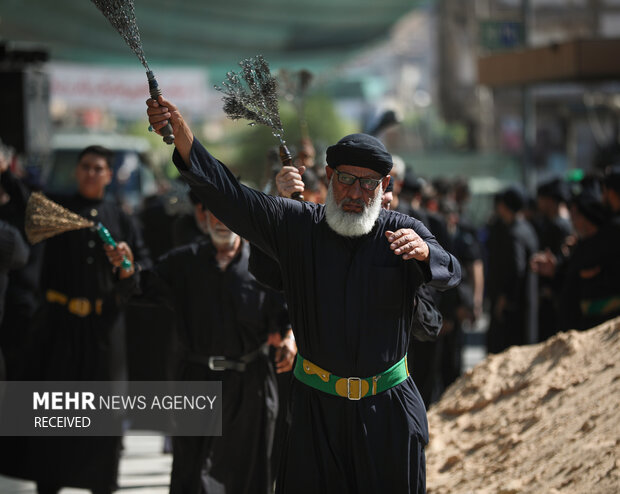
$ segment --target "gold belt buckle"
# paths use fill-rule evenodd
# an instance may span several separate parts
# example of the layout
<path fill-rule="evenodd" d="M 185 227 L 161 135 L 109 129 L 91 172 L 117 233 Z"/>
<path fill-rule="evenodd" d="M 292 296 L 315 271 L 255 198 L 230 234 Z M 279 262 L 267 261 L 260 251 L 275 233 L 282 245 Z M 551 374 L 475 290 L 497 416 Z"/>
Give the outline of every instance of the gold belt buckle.
<path fill-rule="evenodd" d="M 337 395 L 353 400 L 358 400 L 365 396 L 369 390 L 369 383 L 364 379 L 357 377 L 351 377 L 349 378 L 341 378 L 336 381 L 335 386 L 335 390 Z"/>
<path fill-rule="evenodd" d="M 88 299 L 84 298 L 74 298 L 69 301 L 68 308 L 69 312 L 80 317 L 84 317 L 88 316 L 91 312 L 92 308 L 91 303 Z"/>
<path fill-rule="evenodd" d="M 347 398 L 350 400 L 360 400 L 362 396 L 362 382 L 361 378 L 357 377 L 350 377 L 348 378 L 347 379 Z M 357 393 L 357 397 L 352 397 L 351 394 L 351 382 L 357 382 L 357 387 L 358 391 Z"/>

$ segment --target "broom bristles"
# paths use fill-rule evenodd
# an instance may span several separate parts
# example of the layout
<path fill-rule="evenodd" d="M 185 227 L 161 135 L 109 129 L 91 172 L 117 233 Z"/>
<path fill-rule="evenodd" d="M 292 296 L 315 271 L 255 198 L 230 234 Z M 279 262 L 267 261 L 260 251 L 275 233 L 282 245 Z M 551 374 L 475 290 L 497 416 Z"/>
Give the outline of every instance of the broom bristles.
<path fill-rule="evenodd" d="M 26 207 L 25 226 L 25 231 L 29 242 L 33 245 L 41 241 L 65 232 L 94 226 L 93 222 L 84 218 L 52 201 L 43 194 L 39 192 L 33 192 L 30 196 Z"/>

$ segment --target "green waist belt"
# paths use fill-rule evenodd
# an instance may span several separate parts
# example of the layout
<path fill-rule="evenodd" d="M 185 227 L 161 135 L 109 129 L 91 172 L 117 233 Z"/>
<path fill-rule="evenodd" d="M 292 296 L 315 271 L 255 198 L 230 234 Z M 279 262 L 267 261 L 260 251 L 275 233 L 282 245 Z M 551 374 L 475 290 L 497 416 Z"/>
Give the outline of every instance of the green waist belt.
<path fill-rule="evenodd" d="M 354 400 L 358 400 L 364 397 L 376 394 L 391 388 L 403 382 L 409 375 L 406 356 L 387 370 L 375 376 L 365 378 L 355 377 L 344 378 L 334 375 L 305 359 L 298 354 L 294 370 L 295 377 L 304 384 L 324 392 Z"/>
<path fill-rule="evenodd" d="M 584 300 L 580 302 L 582 313 L 585 315 L 605 315 L 611 313 L 620 309 L 620 296 L 612 296 L 612 297 L 601 299 Z"/>

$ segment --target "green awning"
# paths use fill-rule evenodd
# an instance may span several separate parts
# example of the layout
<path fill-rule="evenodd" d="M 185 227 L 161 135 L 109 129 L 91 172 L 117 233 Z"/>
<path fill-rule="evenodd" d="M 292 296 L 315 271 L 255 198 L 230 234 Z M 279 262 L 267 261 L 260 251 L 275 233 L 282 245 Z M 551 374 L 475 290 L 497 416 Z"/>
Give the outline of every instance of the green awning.
<path fill-rule="evenodd" d="M 292 70 L 303 68 L 319 72 L 342 61 L 357 51 L 383 39 L 397 20 L 412 10 L 432 3 L 420 0 L 230 0 L 223 2 L 204 0 L 135 0 L 135 10 L 145 54 L 151 68 L 166 65 L 193 65 L 205 67 L 218 79 L 228 70 L 235 69 L 239 60 L 261 53 L 274 68 L 285 67 Z M 0 38 L 12 42 L 33 42 L 48 49 L 52 60 L 112 64 L 138 64 L 137 59 L 109 23 L 89 0 L 3 0 L 0 4 Z"/>

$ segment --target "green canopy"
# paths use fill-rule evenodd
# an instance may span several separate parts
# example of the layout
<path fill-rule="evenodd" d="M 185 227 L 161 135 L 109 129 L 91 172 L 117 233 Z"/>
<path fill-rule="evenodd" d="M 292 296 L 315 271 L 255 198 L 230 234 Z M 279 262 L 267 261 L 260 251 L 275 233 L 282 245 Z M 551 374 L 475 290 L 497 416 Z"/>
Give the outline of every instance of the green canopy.
<path fill-rule="evenodd" d="M 156 69 L 157 65 L 191 65 L 204 67 L 217 77 L 236 67 L 236 61 L 261 53 L 273 67 L 304 68 L 319 72 L 342 61 L 357 51 L 384 38 L 393 24 L 404 14 L 430 2 L 421 0 L 244 0 L 213 1 L 208 0 L 135 0 L 135 10 L 143 47 L 149 65 Z M 112 64 L 140 63 L 120 36 L 89 0 L 1 0 L 0 5 L 0 36 L 4 41 L 33 42 L 48 49 L 52 60 Z"/>

